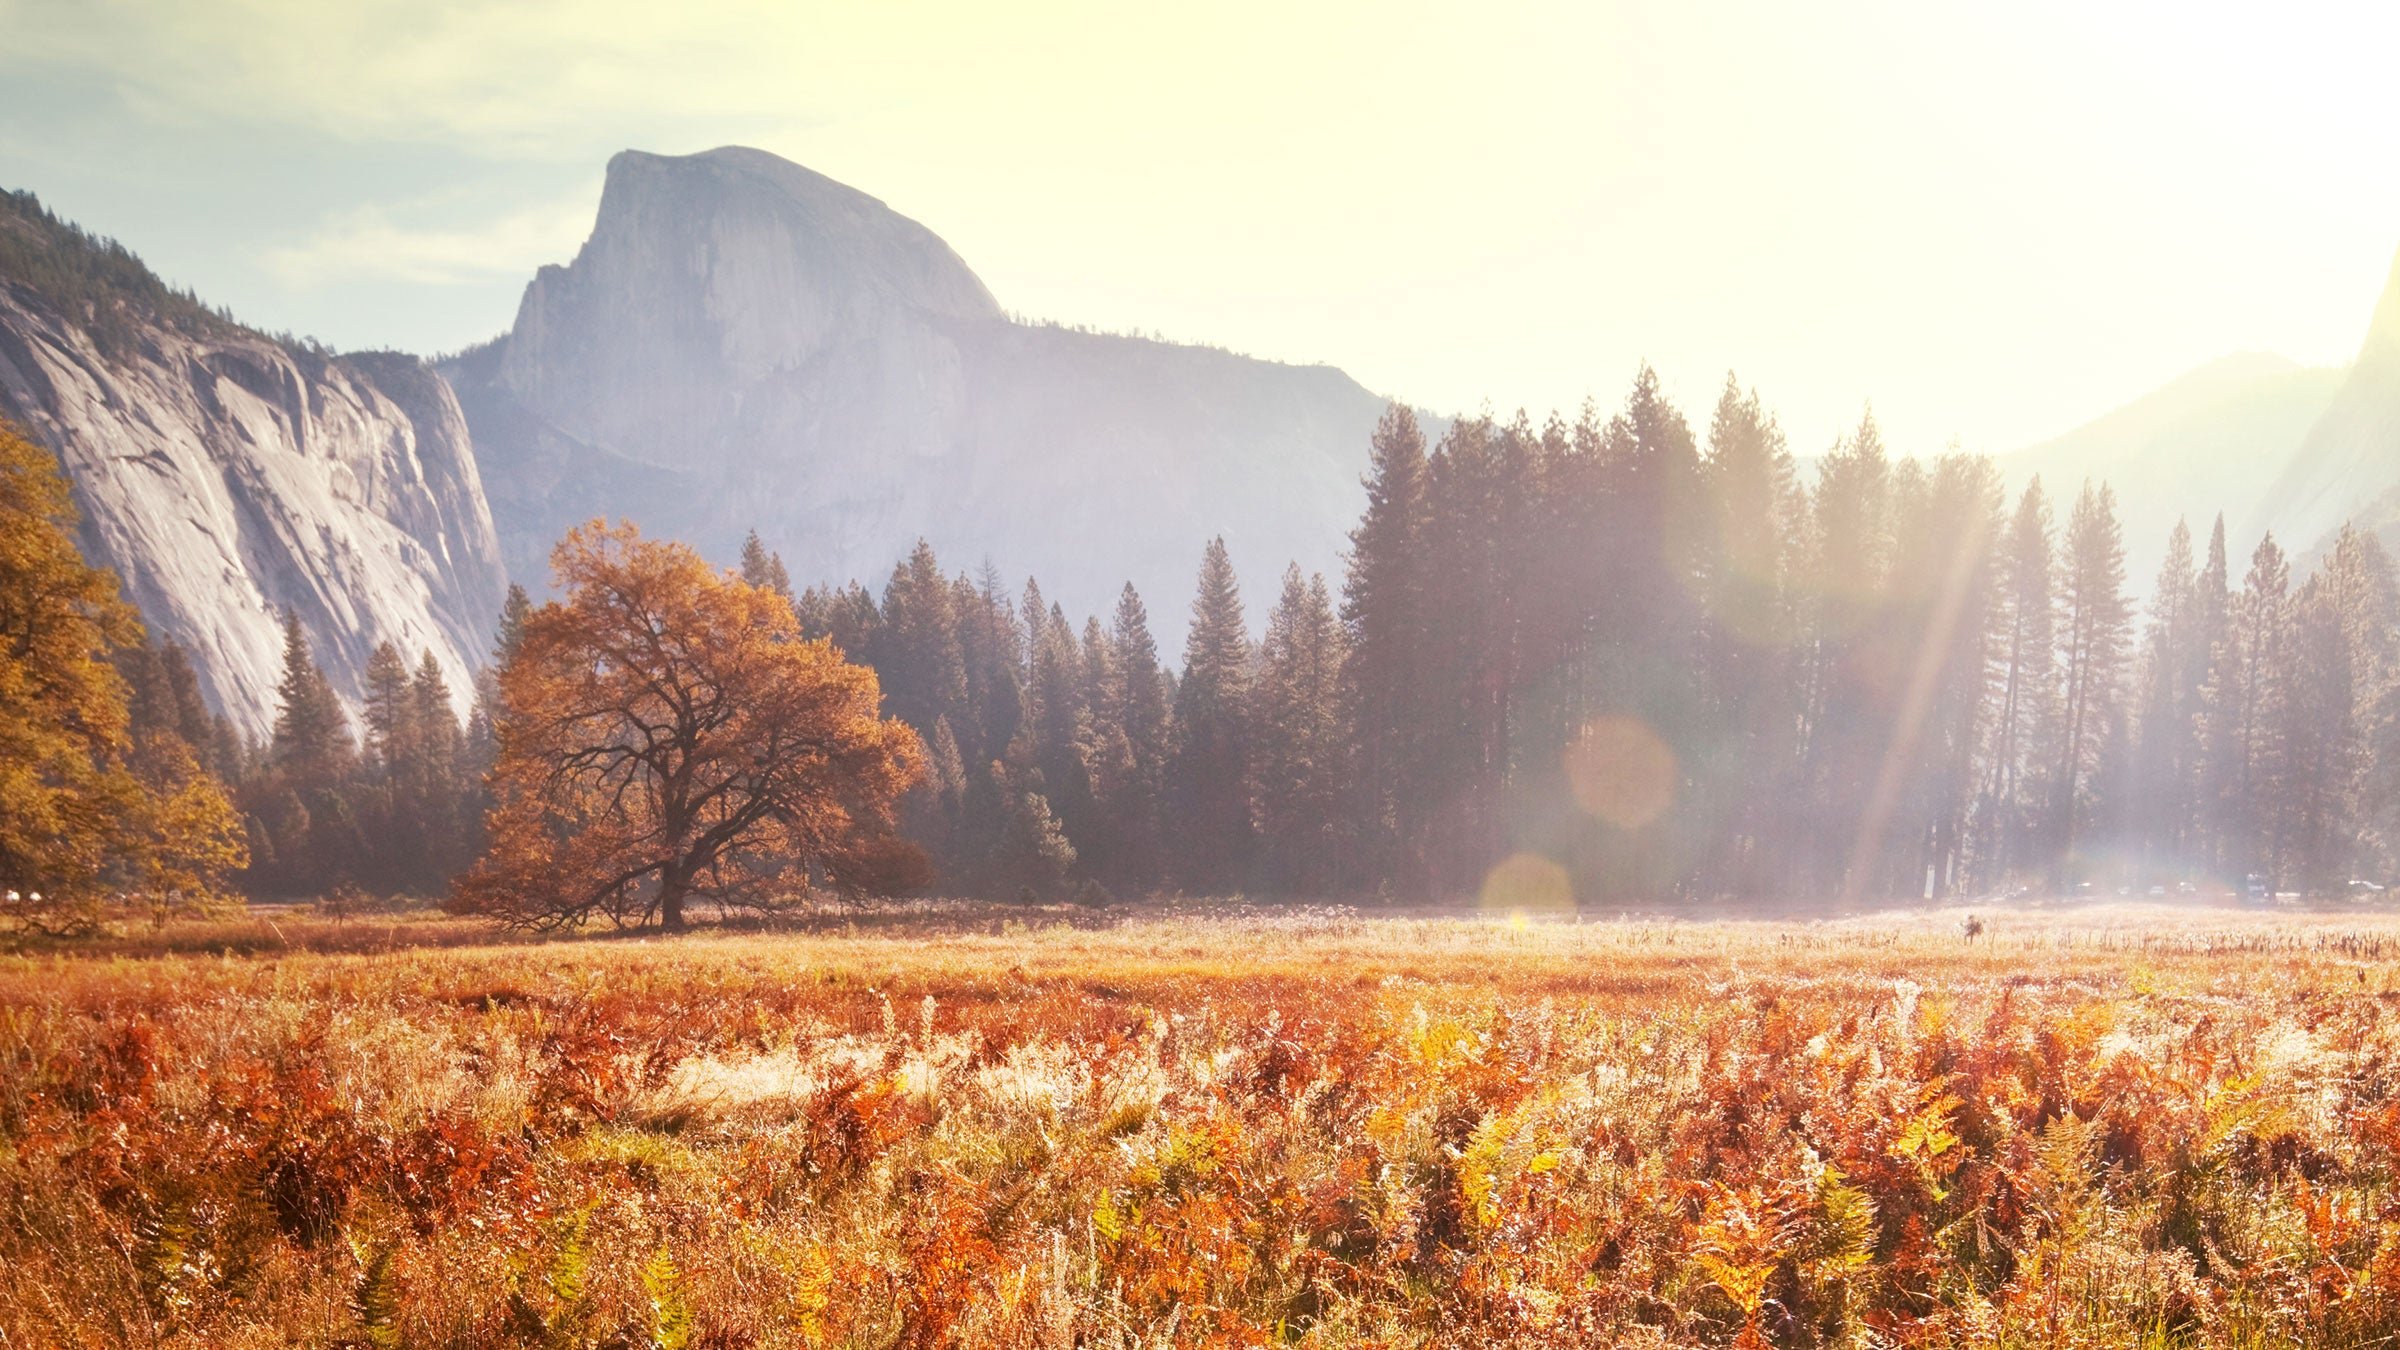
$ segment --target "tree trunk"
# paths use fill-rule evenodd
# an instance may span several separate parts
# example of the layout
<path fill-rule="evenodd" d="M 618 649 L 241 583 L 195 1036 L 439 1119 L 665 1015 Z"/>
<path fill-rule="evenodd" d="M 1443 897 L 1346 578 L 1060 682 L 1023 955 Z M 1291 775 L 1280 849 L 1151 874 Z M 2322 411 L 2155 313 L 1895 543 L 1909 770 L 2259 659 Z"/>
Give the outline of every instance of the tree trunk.
<path fill-rule="evenodd" d="M 662 873 L 659 905 L 662 928 L 668 932 L 679 932 L 685 929 L 684 903 L 689 890 L 689 875 L 683 866 L 679 864 L 668 868 Z"/>

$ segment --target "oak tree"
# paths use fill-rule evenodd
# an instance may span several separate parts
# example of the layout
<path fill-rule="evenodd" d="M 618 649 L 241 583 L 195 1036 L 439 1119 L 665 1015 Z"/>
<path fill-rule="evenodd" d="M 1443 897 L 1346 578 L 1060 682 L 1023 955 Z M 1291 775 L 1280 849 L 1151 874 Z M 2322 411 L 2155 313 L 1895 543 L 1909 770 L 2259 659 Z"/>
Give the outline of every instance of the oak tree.
<path fill-rule="evenodd" d="M 902 721 L 882 716 L 875 672 L 847 661 L 829 640 L 805 638 L 791 604 L 774 591 L 716 571 L 685 545 L 643 540 L 634 526 L 596 521 L 573 530 L 552 554 L 555 587 L 564 597 L 527 615 L 515 653 L 499 673 L 500 702 L 487 853 L 453 888 L 453 906 L 532 928 L 571 925 L 595 917 L 681 929 L 693 900 L 762 908 L 823 888 L 849 894 L 907 889 L 923 877 L 923 858 L 895 832 L 898 801 L 926 772 L 920 740 Z"/>

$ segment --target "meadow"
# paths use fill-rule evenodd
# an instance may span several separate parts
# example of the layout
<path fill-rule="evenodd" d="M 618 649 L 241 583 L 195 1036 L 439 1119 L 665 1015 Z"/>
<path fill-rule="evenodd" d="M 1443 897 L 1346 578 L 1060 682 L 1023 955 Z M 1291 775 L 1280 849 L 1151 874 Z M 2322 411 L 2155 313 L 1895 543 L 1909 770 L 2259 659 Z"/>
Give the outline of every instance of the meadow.
<path fill-rule="evenodd" d="M 1772 921 L 1571 921 L 1238 910 L 1096 915 L 968 910 L 828 920 L 808 931 L 526 942 L 447 919 L 258 916 L 0 958 L 0 1346 L 748 1347 L 1577 1346 L 2376 1346 L 2400 1338 L 2400 919 L 2376 913 L 2254 913 L 2135 905 Z"/>

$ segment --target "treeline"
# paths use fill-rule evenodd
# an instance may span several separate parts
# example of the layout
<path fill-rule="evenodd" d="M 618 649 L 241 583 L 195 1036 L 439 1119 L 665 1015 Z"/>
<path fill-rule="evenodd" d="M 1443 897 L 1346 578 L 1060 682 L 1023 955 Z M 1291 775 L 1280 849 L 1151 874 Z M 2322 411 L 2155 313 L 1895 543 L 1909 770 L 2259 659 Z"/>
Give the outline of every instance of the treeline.
<path fill-rule="evenodd" d="M 1700 895 L 1921 896 L 2033 887 L 2196 885 L 2329 891 L 2391 871 L 2400 753 L 2392 566 L 2372 537 L 2349 531 L 2304 582 L 2271 537 L 2233 578 L 2220 519 L 2202 550 L 2179 525 L 2146 618 L 2130 600 L 2114 498 L 2103 484 L 2056 503 L 2038 480 L 2012 499 L 1988 457 L 1893 458 L 1869 416 L 1802 477 L 1771 414 L 1730 380 L 1700 435 L 1643 371 L 1617 415 L 1546 422 L 1462 419 L 1430 449 L 1405 408 L 1382 421 L 1338 605 L 1323 579 L 1286 572 L 1256 644 L 1221 540 L 1205 553 L 1179 673 L 1166 670 L 1130 585 L 1112 615 L 1075 622 L 1030 582 L 1013 595 L 992 575 L 947 574 L 923 543 L 876 595 L 857 584 L 795 597 L 804 627 L 879 670 L 890 709 L 923 734 L 935 769 L 911 816 L 950 889 L 1129 895 L 1159 890 L 1645 902 Z M 778 563 L 753 540 L 746 577 L 789 594 Z"/>
<path fill-rule="evenodd" d="M 1729 380 L 1704 432 L 1694 430 L 1645 369 L 1613 417 L 1460 419 L 1431 447 L 1406 408 L 1393 407 L 1374 434 L 1366 500 L 1339 587 L 1287 568 L 1257 637 L 1224 542 L 1205 549 L 1180 660 L 1161 656 L 1143 599 L 1128 585 L 1111 613 L 1072 618 L 1034 583 L 949 572 L 922 542 L 882 586 L 794 589 L 780 561 L 753 537 L 738 574 L 791 602 L 801 629 L 878 672 L 885 708 L 920 733 L 929 770 L 902 815 L 945 892 L 1095 899 L 1167 892 L 1620 905 L 1714 896 L 1897 897 L 2122 886 L 2339 892 L 2355 878 L 2390 879 L 2400 838 L 2400 613 L 2391 563 L 2372 536 L 2346 530 L 2305 578 L 2271 537 L 2235 572 L 2220 519 L 2201 544 L 2179 524 L 2145 613 L 2131 602 L 2114 499 L 2102 484 L 2055 502 L 2038 480 L 2012 496 L 1988 457 L 1893 458 L 1869 417 L 1803 474 L 1761 401 Z M 498 685 L 487 672 L 461 715 L 437 662 L 376 651 L 358 732 L 290 621 L 277 720 L 266 743 L 245 746 L 202 703 L 186 656 L 114 619 L 73 640 L 112 651 L 126 727 L 77 752 L 145 780 L 156 798 L 239 819 L 240 839 L 202 829 L 251 895 L 437 894 L 482 851 Z M 509 663 L 532 607 L 512 588 L 491 670 Z M 200 895 L 208 886 L 153 867 L 151 891 Z M 20 442 L 21 482 L 56 486 Z"/>
<path fill-rule="evenodd" d="M 190 290 L 168 286 L 134 254 L 114 239 L 96 236 L 54 215 L 30 192 L 0 189 L 0 276 L 30 288 L 86 329 L 103 352 L 121 356 L 131 344 L 141 322 L 153 321 L 191 335 L 243 327 L 226 310 L 205 304 Z"/>
<path fill-rule="evenodd" d="M 287 614 L 277 717 L 267 741 L 247 748 L 224 769 L 247 827 L 251 861 L 239 880 L 251 895 L 312 897 L 344 888 L 377 896 L 435 897 L 482 851 L 486 797 L 483 781 L 494 757 L 490 679 L 479 681 L 467 718 L 461 720 L 450 685 L 430 650 L 411 665 L 388 640 L 369 654 L 359 731 L 313 656 L 298 620 Z M 512 585 L 500 622 L 501 639 L 490 660 L 494 671 L 507 660 L 530 605 L 526 592 Z"/>
<path fill-rule="evenodd" d="M 1343 634 L 1325 582 L 1288 571 L 1261 645 L 1251 642 L 1231 563 L 1220 540 L 1207 549 L 1179 677 L 1164 669 L 1142 600 L 1129 584 L 1107 622 L 1092 616 L 1079 633 L 1033 582 L 1011 597 L 992 575 L 947 577 L 925 544 L 895 571 L 879 602 L 857 584 L 839 591 L 811 590 L 796 599 L 803 628 L 879 671 L 888 710 L 918 729 L 928 748 L 931 781 L 911 801 L 908 824 L 950 888 L 1008 894 L 1140 895 L 1166 886 L 1203 894 L 1258 888 L 1319 893 L 1331 888 L 1344 752 L 1339 706 Z M 773 585 L 750 552 L 749 579 Z"/>

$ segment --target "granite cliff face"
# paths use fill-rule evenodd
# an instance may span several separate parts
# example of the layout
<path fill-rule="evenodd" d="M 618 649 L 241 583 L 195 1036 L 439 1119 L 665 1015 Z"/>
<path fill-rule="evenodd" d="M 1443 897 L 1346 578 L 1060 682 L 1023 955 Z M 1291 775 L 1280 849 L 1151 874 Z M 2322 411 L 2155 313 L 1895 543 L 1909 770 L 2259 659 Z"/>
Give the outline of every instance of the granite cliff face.
<path fill-rule="evenodd" d="M 431 649 L 462 699 L 489 640 L 506 583 L 463 417 L 447 385 L 419 358 L 386 352 L 335 356 L 255 334 L 162 287 L 128 255 L 65 228 L 20 196 L 0 200 L 0 412 L 60 455 L 82 514 L 86 555 L 116 570 L 153 631 L 184 643 L 211 698 L 244 731 L 262 735 L 272 724 L 282 645 L 279 611 L 296 611 L 334 685 L 355 701 L 367 654 L 388 638 L 413 660 Z"/>
<path fill-rule="evenodd" d="M 2400 546 L 2400 257 L 2396 260 L 2355 363 L 2259 506 L 2258 520 L 2274 529 L 2284 546 L 2305 556 L 2328 546 L 2332 534 L 2348 521 L 2379 533 L 2388 547 Z"/>
<path fill-rule="evenodd" d="M 1367 439 L 1385 403 L 1333 368 L 1287 366 L 1200 348 L 1012 322 L 966 265 L 936 235 L 863 194 L 759 150 L 729 148 L 681 158 L 626 152 L 611 161 L 593 234 L 571 265 L 540 270 L 508 335 L 443 364 L 467 414 L 510 574 L 538 588 L 549 548 L 569 526 L 597 515 L 623 516 L 726 561 L 753 527 L 802 581 L 879 580 L 920 535 L 933 541 L 954 568 L 993 560 L 1013 582 L 1031 573 L 1073 610 L 1101 610 L 1130 578 L 1172 631 L 1208 536 L 1222 531 L 1253 587 L 1265 587 L 1288 560 L 1331 570 L 1359 505 Z"/>
<path fill-rule="evenodd" d="M 2196 550 L 2204 548 L 2216 516 L 2224 514 L 2233 556 L 2244 560 L 2267 524 L 2252 519 L 2254 510 L 2344 380 L 2343 370 L 2302 367 L 2275 355 L 2252 353 L 2221 358 L 2048 443 L 2000 457 L 2012 495 L 2038 474 L 2055 515 L 2063 521 L 2085 481 L 2106 482 L 2115 493 L 2127 554 L 2127 578 L 2137 590 L 2147 591 L 2163 559 L 2169 533 L 2179 518 L 2188 525 Z"/>

